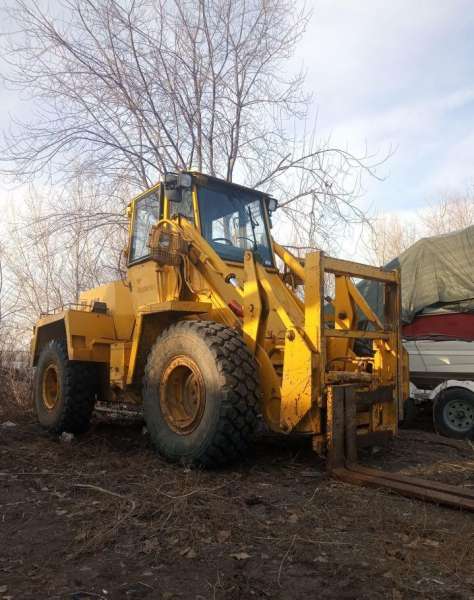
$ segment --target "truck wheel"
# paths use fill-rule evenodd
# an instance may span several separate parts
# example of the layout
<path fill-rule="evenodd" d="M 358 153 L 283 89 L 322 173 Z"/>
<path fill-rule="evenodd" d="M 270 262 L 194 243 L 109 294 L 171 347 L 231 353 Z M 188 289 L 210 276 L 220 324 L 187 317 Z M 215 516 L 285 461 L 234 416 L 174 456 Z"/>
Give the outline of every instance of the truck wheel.
<path fill-rule="evenodd" d="M 474 438 L 474 394 L 468 390 L 459 387 L 448 389 L 440 393 L 436 399 L 433 406 L 433 415 L 435 428 L 437 432 L 445 436 L 458 439 L 470 439 Z"/>
<path fill-rule="evenodd" d="M 257 414 L 259 395 L 258 371 L 256 362 L 238 333 L 218 323 L 207 321 L 183 321 L 169 327 L 156 341 L 148 356 L 143 387 L 144 413 L 147 426 L 154 444 L 160 453 L 169 460 L 188 465 L 211 467 L 219 466 L 241 457 L 248 448 L 258 423 Z"/>
<path fill-rule="evenodd" d="M 69 361 L 65 342 L 60 340 L 51 340 L 41 351 L 35 372 L 34 395 L 36 409 L 39 423 L 53 433 L 61 433 L 65 431 L 72 433 L 83 433 L 88 429 L 95 402 L 97 379 L 96 365 L 88 363 L 73 361 Z"/>

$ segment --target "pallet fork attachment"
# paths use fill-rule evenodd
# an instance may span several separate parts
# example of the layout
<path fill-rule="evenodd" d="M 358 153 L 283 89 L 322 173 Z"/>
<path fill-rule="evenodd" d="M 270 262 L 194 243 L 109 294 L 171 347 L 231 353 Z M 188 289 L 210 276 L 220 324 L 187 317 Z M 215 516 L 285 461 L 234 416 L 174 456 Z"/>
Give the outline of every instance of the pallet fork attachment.
<path fill-rule="evenodd" d="M 353 386 L 333 386 L 328 395 L 327 408 L 327 467 L 330 474 L 336 479 L 346 483 L 364 486 L 381 488 L 401 495 L 435 503 L 453 508 L 474 511 L 474 492 L 466 488 L 404 475 L 366 467 L 357 463 L 357 439 L 355 415 L 355 391 Z"/>

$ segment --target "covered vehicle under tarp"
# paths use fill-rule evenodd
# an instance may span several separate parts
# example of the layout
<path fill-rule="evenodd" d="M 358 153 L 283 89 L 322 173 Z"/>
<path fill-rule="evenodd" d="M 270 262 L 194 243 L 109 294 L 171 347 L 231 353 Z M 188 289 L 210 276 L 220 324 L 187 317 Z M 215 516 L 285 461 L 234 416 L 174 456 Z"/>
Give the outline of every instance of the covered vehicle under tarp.
<path fill-rule="evenodd" d="M 474 225 L 466 229 L 446 234 L 421 239 L 385 266 L 387 270 L 401 267 L 402 313 L 402 321 L 409 324 L 419 312 L 429 308 L 439 308 L 450 309 L 457 312 L 467 312 L 474 311 Z M 379 314 L 383 303 L 380 286 L 376 282 L 364 281 L 357 286 L 368 302 Z"/>

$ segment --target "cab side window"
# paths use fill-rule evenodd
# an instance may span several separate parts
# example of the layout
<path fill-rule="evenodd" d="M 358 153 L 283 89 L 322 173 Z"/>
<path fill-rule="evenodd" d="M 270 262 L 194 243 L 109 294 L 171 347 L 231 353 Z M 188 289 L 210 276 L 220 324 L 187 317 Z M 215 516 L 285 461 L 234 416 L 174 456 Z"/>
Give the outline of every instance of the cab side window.
<path fill-rule="evenodd" d="M 151 193 L 137 201 L 135 205 L 135 213 L 133 223 L 133 228 L 130 249 L 129 263 L 131 263 L 147 257 L 150 253 L 148 246 L 148 238 L 152 227 L 158 222 L 161 217 L 161 205 L 159 191 Z"/>
<path fill-rule="evenodd" d="M 194 225 L 194 210 L 192 194 L 192 190 L 184 189 L 183 188 L 180 202 L 170 202 L 169 206 L 169 210 L 170 218 L 178 214 L 182 215 Z"/>

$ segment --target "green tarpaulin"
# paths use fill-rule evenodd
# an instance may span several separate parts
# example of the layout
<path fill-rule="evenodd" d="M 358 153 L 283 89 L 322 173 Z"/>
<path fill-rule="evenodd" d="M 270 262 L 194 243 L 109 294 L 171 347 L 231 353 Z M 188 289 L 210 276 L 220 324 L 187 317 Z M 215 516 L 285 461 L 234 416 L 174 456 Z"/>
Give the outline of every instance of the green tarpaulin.
<path fill-rule="evenodd" d="M 386 265 L 387 270 L 399 266 L 401 270 L 402 296 L 402 320 L 406 323 L 411 322 L 417 313 L 429 307 L 440 306 L 447 308 L 451 305 L 453 310 L 474 311 L 474 225 L 460 231 L 421 239 L 395 259 Z M 382 305 L 380 284 L 364 281 L 359 284 L 359 288 L 371 306 L 379 312 Z"/>

